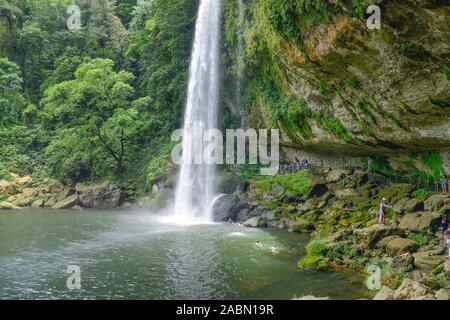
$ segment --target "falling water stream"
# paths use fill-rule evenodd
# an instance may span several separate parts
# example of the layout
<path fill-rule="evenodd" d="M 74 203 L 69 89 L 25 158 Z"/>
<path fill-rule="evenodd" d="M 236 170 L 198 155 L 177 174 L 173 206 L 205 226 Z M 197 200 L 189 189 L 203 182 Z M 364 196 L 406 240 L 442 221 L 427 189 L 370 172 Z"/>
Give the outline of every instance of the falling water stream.
<path fill-rule="evenodd" d="M 191 58 L 187 99 L 185 111 L 183 135 L 183 154 L 176 194 L 175 205 L 175 217 L 178 222 L 206 222 L 211 220 L 210 208 L 214 195 L 215 166 L 208 163 L 207 159 L 201 163 L 193 160 L 194 156 L 203 150 L 197 148 L 196 129 L 200 123 L 203 130 L 216 129 L 217 125 L 219 82 L 219 52 L 220 30 L 220 0 L 201 0 L 198 12 L 195 30 L 195 35 Z"/>

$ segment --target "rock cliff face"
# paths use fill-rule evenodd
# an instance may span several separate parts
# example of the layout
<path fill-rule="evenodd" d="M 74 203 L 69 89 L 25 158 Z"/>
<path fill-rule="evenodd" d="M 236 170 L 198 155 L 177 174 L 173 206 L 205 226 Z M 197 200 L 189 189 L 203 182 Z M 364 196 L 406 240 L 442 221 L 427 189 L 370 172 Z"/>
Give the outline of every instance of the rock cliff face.
<path fill-rule="evenodd" d="M 444 153 L 448 152 L 450 144 L 450 81 L 449 70 L 450 48 L 450 6 L 447 1 L 404 0 L 378 1 L 382 11 L 381 20 L 381 30 L 368 30 L 365 16 L 352 14 L 356 9 L 351 1 L 344 1 L 340 4 L 322 4 L 308 8 L 302 0 L 296 0 L 283 9 L 270 7 L 270 1 L 262 0 L 248 3 L 247 53 L 256 62 L 252 71 L 255 75 L 249 85 L 256 94 L 254 106 L 246 120 L 248 126 L 259 124 L 267 127 L 276 126 L 282 130 L 282 143 L 290 148 L 330 154 L 358 156 L 376 152 L 391 153 L 410 153 L 437 150 Z M 308 17 L 315 14 L 319 17 L 308 21 Z M 352 1 L 361 4 L 365 12 L 364 1 Z M 320 13 L 328 18 L 320 18 Z"/>

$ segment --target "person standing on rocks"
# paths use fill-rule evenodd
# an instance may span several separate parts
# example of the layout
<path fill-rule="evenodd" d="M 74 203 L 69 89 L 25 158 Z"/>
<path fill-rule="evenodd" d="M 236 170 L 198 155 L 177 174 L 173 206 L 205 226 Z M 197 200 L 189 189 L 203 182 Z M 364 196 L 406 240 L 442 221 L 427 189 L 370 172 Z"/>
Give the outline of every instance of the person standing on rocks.
<path fill-rule="evenodd" d="M 449 182 L 448 181 L 446 177 L 444 176 L 442 176 L 442 178 L 440 182 L 441 186 L 441 189 L 442 193 L 447 193 L 448 189 Z"/>
<path fill-rule="evenodd" d="M 387 203 L 387 199 L 383 197 L 380 203 L 380 206 L 378 214 L 379 214 L 379 223 L 380 225 L 384 225 L 385 223 L 387 212 L 387 208 L 391 208 L 391 206 L 388 206 Z"/>
<path fill-rule="evenodd" d="M 450 224 L 449 224 L 446 231 L 444 232 L 444 236 L 445 244 L 447 245 L 449 253 L 448 255 L 449 261 L 450 259 Z M 450 266 L 450 261 L 449 264 Z"/>
<path fill-rule="evenodd" d="M 367 174 L 370 174 L 371 172 L 372 163 L 372 159 L 369 157 L 368 156 L 367 167 Z"/>

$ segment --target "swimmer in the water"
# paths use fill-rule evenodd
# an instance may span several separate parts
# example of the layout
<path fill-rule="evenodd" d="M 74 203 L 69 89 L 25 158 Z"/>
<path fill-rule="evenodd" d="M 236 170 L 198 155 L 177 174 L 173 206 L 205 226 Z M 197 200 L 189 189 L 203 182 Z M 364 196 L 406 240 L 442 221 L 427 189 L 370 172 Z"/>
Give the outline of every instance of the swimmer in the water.
<path fill-rule="evenodd" d="M 255 244 L 257 245 L 255 246 L 261 247 L 262 245 L 260 241 L 258 239 Z"/>

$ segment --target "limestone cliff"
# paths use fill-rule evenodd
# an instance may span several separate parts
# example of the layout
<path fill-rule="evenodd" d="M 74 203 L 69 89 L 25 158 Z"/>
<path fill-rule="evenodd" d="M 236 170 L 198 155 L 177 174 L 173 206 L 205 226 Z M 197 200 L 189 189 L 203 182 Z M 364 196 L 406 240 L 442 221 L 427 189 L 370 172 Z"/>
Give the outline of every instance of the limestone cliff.
<path fill-rule="evenodd" d="M 347 156 L 361 156 L 373 153 L 418 153 L 433 150 L 447 154 L 450 144 L 450 77 L 449 73 L 450 43 L 450 5 L 448 1 L 403 0 L 377 1 L 381 9 L 381 30 L 371 30 L 367 28 L 365 11 L 369 3 L 365 1 L 312 1 L 300 0 L 276 2 L 270 0 L 247 1 L 245 33 L 246 53 L 249 63 L 247 89 L 254 99 L 251 109 L 247 110 L 246 125 L 253 126 L 278 127 L 282 132 L 283 144 L 293 149 Z"/>

